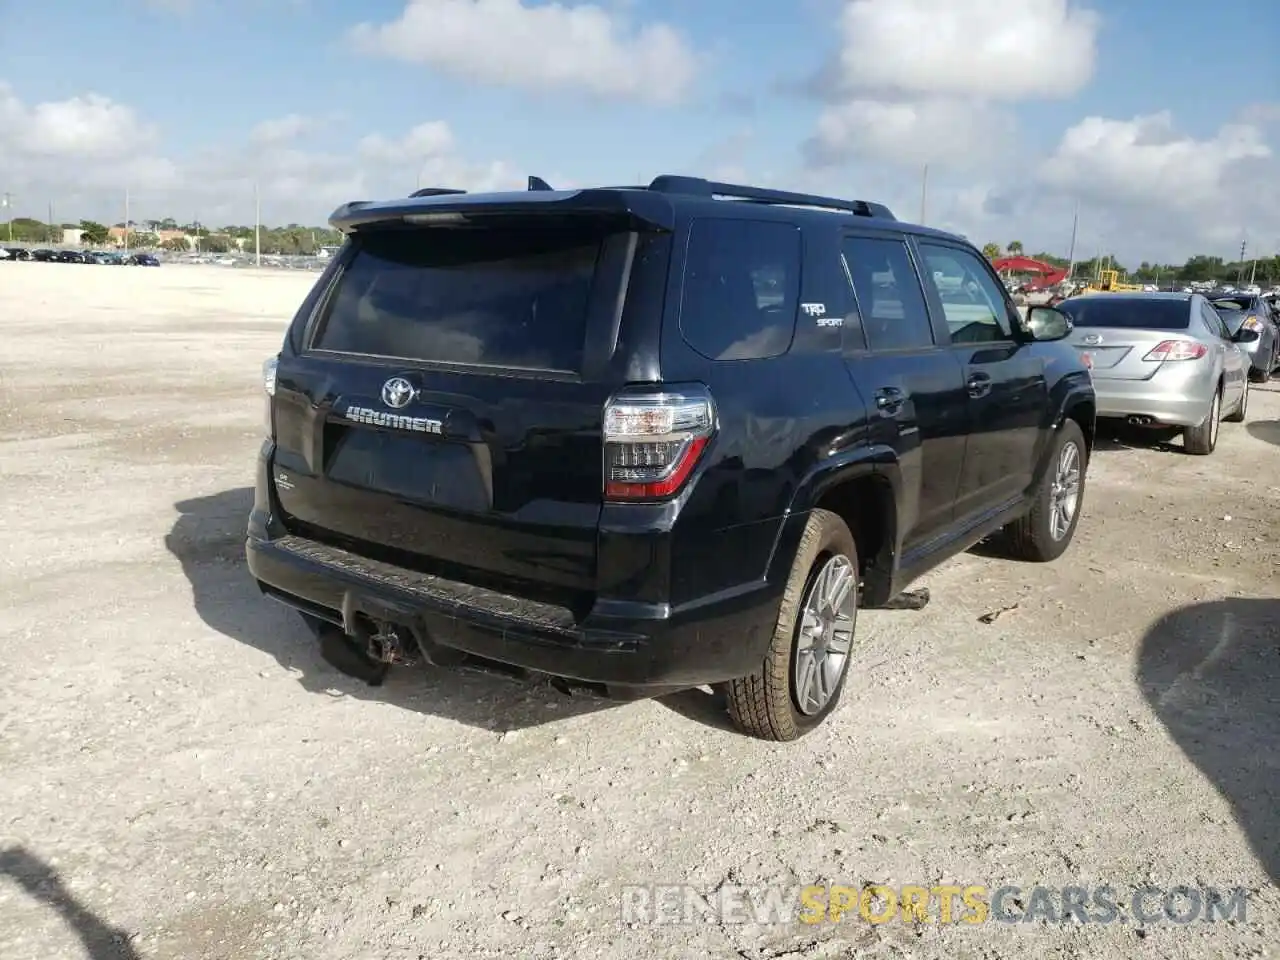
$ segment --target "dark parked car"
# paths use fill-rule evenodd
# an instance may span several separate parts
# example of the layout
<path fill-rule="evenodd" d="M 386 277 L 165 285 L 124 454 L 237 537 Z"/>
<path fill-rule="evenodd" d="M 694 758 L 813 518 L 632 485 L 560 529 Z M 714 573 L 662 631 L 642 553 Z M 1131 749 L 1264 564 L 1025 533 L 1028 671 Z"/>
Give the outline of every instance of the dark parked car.
<path fill-rule="evenodd" d="M 32 251 L 30 255 L 33 261 L 46 262 L 57 262 L 57 251 L 42 248 Z"/>
<path fill-rule="evenodd" d="M 249 568 L 264 594 L 300 610 L 333 663 L 376 684 L 391 663 L 476 664 L 549 676 L 565 690 L 579 684 L 621 699 L 725 683 L 730 714 L 741 730 L 764 739 L 790 740 L 817 726 L 837 704 L 846 675 L 861 662 L 854 629 L 858 608 L 887 606 L 925 571 L 997 532 L 1012 557 L 1051 562 L 1067 549 L 1079 519 L 1095 425 L 1093 386 L 1060 310 L 1031 306 L 1024 321 L 983 254 L 959 236 L 898 221 L 885 206 L 664 175 L 647 186 L 556 191 L 532 177 L 529 192 L 469 195 L 458 192 L 341 206 L 329 221 L 348 237 L 299 309 L 264 375 L 268 415 L 246 545 Z"/>
<path fill-rule="evenodd" d="M 1255 382 L 1266 383 L 1280 364 L 1280 317 L 1266 297 L 1245 294 L 1211 297 L 1210 302 L 1235 337 L 1242 329 L 1255 331 L 1259 338 L 1241 346 L 1248 354 L 1250 364 L 1250 376 Z"/>
<path fill-rule="evenodd" d="M 154 255 L 147 253 L 140 253 L 132 255 L 128 258 L 127 262 L 132 265 L 156 267 L 160 266 L 160 261 Z"/>
<path fill-rule="evenodd" d="M 29 250 L 23 247 L 7 247 L 8 259 L 12 261 L 27 261 L 31 259 L 31 255 Z"/>

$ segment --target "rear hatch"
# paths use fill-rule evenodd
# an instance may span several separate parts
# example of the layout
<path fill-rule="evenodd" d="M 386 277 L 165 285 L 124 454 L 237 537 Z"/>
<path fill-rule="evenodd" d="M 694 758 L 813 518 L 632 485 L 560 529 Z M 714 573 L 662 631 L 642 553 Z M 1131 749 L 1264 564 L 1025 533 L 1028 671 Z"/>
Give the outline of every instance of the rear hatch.
<path fill-rule="evenodd" d="M 370 225 L 353 234 L 294 354 L 280 357 L 273 413 L 276 448 L 273 479 L 285 525 L 298 533 L 424 572 L 558 602 L 584 601 L 595 588 L 597 529 L 603 499 L 602 410 L 624 378 L 616 348 L 636 225 L 603 215 L 539 215 L 488 215 L 426 225 Z"/>
<path fill-rule="evenodd" d="M 1094 379 L 1149 380 L 1162 366 L 1170 348 L 1160 349 L 1161 345 L 1174 341 L 1196 342 L 1190 327 L 1191 306 L 1187 299 L 1127 297 L 1117 294 L 1095 294 L 1068 299 L 1058 306 L 1072 317 L 1074 328 L 1069 340 L 1092 367 Z"/>

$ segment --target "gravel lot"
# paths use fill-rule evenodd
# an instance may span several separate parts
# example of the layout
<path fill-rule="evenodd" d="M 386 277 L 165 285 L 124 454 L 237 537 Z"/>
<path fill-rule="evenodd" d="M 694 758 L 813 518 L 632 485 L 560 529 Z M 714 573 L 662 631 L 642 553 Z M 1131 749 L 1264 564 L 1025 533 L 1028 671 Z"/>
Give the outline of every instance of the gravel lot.
<path fill-rule="evenodd" d="M 408 671 L 369 689 L 321 662 L 295 615 L 259 597 L 241 562 L 262 405 L 258 371 L 313 276 L 203 267 L 125 268 L 0 264 L 0 597 L 0 958 L 173 958 L 674 957 L 793 958 L 1274 957 L 1280 900 L 1280 384 L 1254 388 L 1249 424 L 1224 424 L 1218 453 L 1205 459 L 1108 439 L 1094 457 L 1078 540 L 1061 562 L 1035 567 L 967 553 L 924 580 L 933 600 L 924 610 L 863 613 L 864 651 L 839 712 L 813 736 L 793 745 L 760 744 L 731 732 L 706 692 L 615 707 L 472 673 Z M 870 923 L 856 916 L 823 925 L 623 924 L 623 885 L 688 883 L 709 891 L 723 884 L 1115 886 L 1242 886 L 1250 890 L 1246 920 L 1212 924 Z"/>

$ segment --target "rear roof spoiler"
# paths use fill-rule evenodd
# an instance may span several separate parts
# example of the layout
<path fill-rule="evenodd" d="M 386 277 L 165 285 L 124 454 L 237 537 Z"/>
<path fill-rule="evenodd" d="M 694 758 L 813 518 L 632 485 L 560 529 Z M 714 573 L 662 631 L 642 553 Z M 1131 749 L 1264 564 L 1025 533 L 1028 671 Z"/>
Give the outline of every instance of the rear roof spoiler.
<path fill-rule="evenodd" d="M 862 217 L 897 220 L 888 207 L 880 203 L 777 190 L 676 175 L 660 175 L 646 186 L 604 187 L 580 190 L 557 190 L 541 177 L 528 176 L 526 191 L 469 194 L 463 189 L 443 187 L 422 187 L 403 200 L 350 202 L 338 208 L 329 219 L 330 226 L 345 233 L 373 223 L 462 220 L 473 215 L 528 212 L 532 207 L 549 207 L 568 213 L 629 216 L 665 230 L 674 227 L 674 208 L 670 198 L 684 196 L 783 206 L 795 206 L 845 212 Z"/>

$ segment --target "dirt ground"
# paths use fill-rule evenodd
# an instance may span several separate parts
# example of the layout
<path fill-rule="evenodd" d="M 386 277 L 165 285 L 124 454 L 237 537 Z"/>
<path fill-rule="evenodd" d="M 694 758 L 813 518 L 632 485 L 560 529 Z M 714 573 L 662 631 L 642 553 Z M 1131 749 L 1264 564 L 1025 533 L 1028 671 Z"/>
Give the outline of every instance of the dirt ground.
<path fill-rule="evenodd" d="M 713 696 L 700 692 L 616 707 L 472 673 L 410 671 L 370 689 L 327 668 L 294 614 L 260 597 L 242 565 L 243 536 L 263 412 L 259 370 L 313 276 L 198 267 L 126 268 L 0 264 L 0 958 L 40 958 L 618 958 L 1187 958 L 1276 956 L 1280 866 L 1280 384 L 1254 388 L 1249 423 L 1223 425 L 1219 450 L 1207 459 L 1108 439 L 1094 456 L 1077 542 L 1060 562 L 1039 567 L 968 553 L 926 578 L 933 601 L 922 611 L 864 612 L 859 625 L 864 647 L 837 715 L 799 744 L 765 745 L 730 731 Z M 626 885 L 689 884 L 707 893 L 723 886 L 1003 885 L 1051 888 L 1113 886 L 1121 903 L 1136 886 L 1246 888 L 1248 912 L 1227 922 L 1006 923 L 869 922 L 855 911 L 839 923 L 741 924 L 735 916 L 660 925 L 622 914 Z"/>

